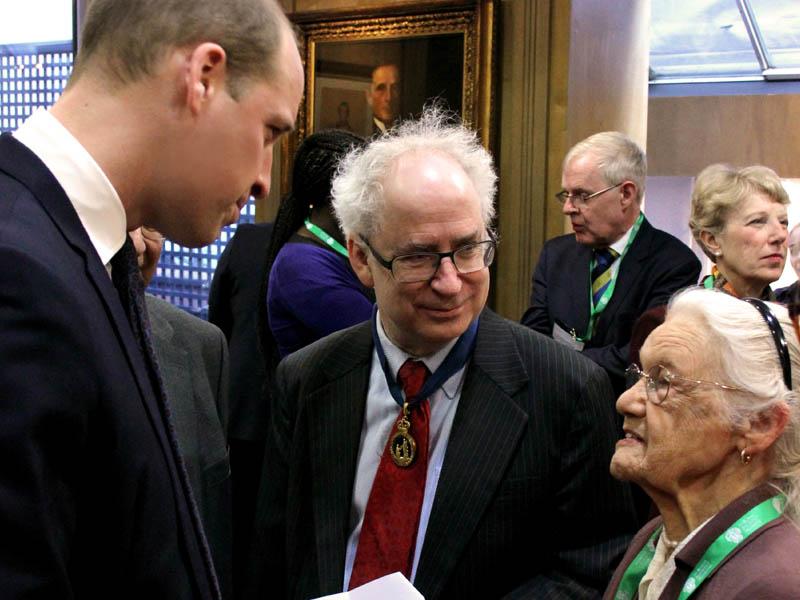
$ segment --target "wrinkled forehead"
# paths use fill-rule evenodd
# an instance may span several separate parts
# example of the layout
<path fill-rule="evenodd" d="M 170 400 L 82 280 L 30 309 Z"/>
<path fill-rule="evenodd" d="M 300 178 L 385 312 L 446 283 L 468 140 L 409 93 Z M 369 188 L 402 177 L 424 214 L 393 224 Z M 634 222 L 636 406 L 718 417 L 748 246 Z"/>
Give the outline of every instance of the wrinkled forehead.
<path fill-rule="evenodd" d="M 562 179 L 577 179 L 581 181 L 599 179 L 605 181 L 605 175 L 597 157 L 588 151 L 573 157 L 564 164 L 562 172 Z"/>
<path fill-rule="evenodd" d="M 664 323 L 654 329 L 645 340 L 640 352 L 642 367 L 646 369 L 658 364 L 665 366 L 677 374 L 699 377 L 712 368 L 717 362 L 718 353 L 711 342 L 707 327 L 703 320 L 693 315 L 668 313 Z"/>
<path fill-rule="evenodd" d="M 452 220 L 474 219 L 482 226 L 480 201 L 473 182 L 464 169 L 456 160 L 443 152 L 418 149 L 401 154 L 390 163 L 380 183 L 382 191 L 381 209 L 377 225 L 387 230 L 397 229 L 410 221 L 445 224 Z"/>

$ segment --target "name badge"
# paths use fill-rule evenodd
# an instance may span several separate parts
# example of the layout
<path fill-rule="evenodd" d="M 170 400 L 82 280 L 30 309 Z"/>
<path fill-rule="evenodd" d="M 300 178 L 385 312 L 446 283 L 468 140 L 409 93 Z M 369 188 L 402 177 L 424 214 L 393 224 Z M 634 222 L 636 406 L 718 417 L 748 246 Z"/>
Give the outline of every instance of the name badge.
<path fill-rule="evenodd" d="M 552 336 L 553 339 L 569 347 L 578 352 L 582 351 L 584 347 L 584 342 L 577 339 L 574 330 L 568 331 L 562 327 L 558 323 L 554 323 L 553 327 Z"/>

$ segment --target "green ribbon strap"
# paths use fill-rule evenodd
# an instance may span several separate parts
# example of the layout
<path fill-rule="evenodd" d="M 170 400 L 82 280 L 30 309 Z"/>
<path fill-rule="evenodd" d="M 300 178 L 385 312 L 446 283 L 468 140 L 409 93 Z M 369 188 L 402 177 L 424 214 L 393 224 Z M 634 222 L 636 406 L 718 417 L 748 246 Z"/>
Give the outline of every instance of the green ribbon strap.
<path fill-rule="evenodd" d="M 348 253 L 346 248 L 322 229 L 315 224 L 311 223 L 309 219 L 306 219 L 304 223 L 306 227 L 310 232 L 332 248 L 334 250 L 348 259 Z"/>
<path fill-rule="evenodd" d="M 786 502 L 786 496 L 780 493 L 752 508 L 734 523 L 710 545 L 688 577 L 677 599 L 686 600 L 703 582 L 725 558 L 747 539 L 754 532 L 782 515 Z M 615 600 L 630 600 L 637 593 L 639 584 L 644 576 L 655 554 L 656 540 L 663 527 L 659 527 L 654 533 L 626 570 L 615 595 Z"/>
<path fill-rule="evenodd" d="M 607 306 L 613 294 L 622 262 L 633 242 L 639 230 L 645 215 L 642 212 L 633 226 L 628 240 L 623 251 L 618 259 L 619 263 L 616 271 L 611 278 L 608 286 L 595 306 L 592 295 L 592 287 L 591 274 L 595 264 L 590 264 L 589 275 L 589 294 L 590 316 L 586 333 L 584 337 L 580 337 L 574 336 L 577 342 L 585 342 L 590 340 L 594 329 L 596 320 L 599 315 Z"/>

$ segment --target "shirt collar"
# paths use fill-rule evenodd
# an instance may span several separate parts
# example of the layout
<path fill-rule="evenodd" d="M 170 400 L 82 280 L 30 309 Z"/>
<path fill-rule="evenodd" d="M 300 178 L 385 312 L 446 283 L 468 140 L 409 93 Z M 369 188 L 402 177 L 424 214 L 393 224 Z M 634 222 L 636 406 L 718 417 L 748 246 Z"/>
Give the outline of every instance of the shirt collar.
<path fill-rule="evenodd" d="M 626 246 L 632 232 L 633 226 L 631 226 L 622 236 L 622 237 L 608 247 L 612 249 L 616 252 L 618 256 L 621 256 Z"/>
<path fill-rule="evenodd" d="M 385 132 L 387 131 L 387 127 L 384 122 L 379 119 L 378 118 L 373 116 L 373 121 L 375 125 L 381 132 Z"/>
<path fill-rule="evenodd" d="M 121 248 L 127 235 L 126 214 L 122 203 L 115 189 L 103 171 L 90 154 L 70 132 L 47 110 L 39 109 L 32 114 L 14 134 L 15 138 L 34 152 L 52 173 L 67 195 L 103 264 L 107 265 L 116 252 Z"/>
<path fill-rule="evenodd" d="M 459 338 L 455 338 L 446 344 L 443 348 L 429 356 L 423 357 L 412 356 L 399 348 L 387 337 L 380 318 L 380 310 L 378 310 L 377 319 L 377 332 L 388 364 L 392 373 L 396 374 L 407 359 L 421 360 L 432 374 L 442 363 Z M 441 388 L 448 398 L 454 398 L 457 392 L 464 369 L 462 368 L 447 380 Z"/>

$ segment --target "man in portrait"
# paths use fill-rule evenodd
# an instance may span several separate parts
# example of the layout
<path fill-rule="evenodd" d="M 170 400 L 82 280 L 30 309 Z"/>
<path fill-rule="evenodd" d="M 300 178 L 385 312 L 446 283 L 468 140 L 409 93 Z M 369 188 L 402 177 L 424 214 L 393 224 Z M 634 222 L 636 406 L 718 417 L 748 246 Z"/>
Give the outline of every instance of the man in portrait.
<path fill-rule="evenodd" d="M 377 65 L 372 72 L 372 78 L 369 90 L 366 93 L 367 102 L 371 109 L 372 113 L 373 134 L 381 133 L 392 127 L 400 112 L 400 76 L 398 66 L 392 63 Z"/>
<path fill-rule="evenodd" d="M 180 245 L 195 247 L 215 241 L 222 227 L 235 221 L 248 197 L 268 195 L 273 143 L 294 125 L 305 78 L 291 26 L 275 0 L 174 0 L 165 3 L 146 0 L 93 0 L 88 8 L 71 78 L 54 106 L 33 113 L 13 135 L 0 135 L 0 451 L 0 587 L 3 597 L 220 599 L 219 581 L 201 520 L 202 497 L 194 492 L 176 432 L 175 419 L 153 345 L 131 231 L 143 225 L 152 227 Z"/>
<path fill-rule="evenodd" d="M 341 129 L 352 132 L 353 130 L 349 122 L 350 110 L 349 102 L 341 101 L 337 108 L 338 119 L 334 126 L 337 129 Z"/>
<path fill-rule="evenodd" d="M 605 372 L 597 365 L 548 338 L 496 315 L 486 305 L 497 238 L 492 228 L 496 179 L 490 155 L 463 126 L 446 123 L 437 109 L 427 109 L 419 121 L 406 121 L 345 158 L 333 186 L 334 207 L 346 237 L 351 264 L 362 283 L 375 290 L 377 305 L 371 320 L 331 335 L 288 356 L 278 368 L 256 520 L 251 597 L 313 598 L 350 589 L 399 570 L 429 600 L 449 598 L 568 598 L 599 597 L 635 526 L 629 488 L 612 480 L 607 467 L 616 439 L 612 392 Z"/>

